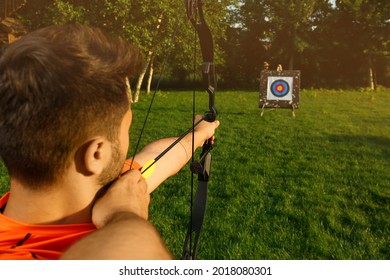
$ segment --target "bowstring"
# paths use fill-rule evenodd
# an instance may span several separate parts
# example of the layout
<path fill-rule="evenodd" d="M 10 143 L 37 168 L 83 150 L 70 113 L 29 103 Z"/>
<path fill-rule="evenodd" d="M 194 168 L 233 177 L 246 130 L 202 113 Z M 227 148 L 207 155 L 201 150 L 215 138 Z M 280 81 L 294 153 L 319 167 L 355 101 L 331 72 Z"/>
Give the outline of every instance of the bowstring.
<path fill-rule="evenodd" d="M 197 46 L 198 40 L 196 28 L 195 27 L 193 28 L 194 32 L 194 42 L 193 51 L 194 49 L 193 56 L 193 98 L 192 115 L 193 119 L 192 140 L 192 144 L 191 163 L 193 164 L 195 160 L 194 154 L 195 142 L 194 143 L 195 134 L 194 123 L 195 125 L 196 93 L 195 87 L 196 79 L 197 56 Z M 190 202 L 190 217 L 189 234 L 190 232 L 189 241 L 189 255 L 192 256 L 192 246 L 193 240 L 192 242 L 193 216 L 193 211 L 194 189 L 194 172 L 191 172 L 191 179 Z M 197 21 L 197 10 L 195 7 L 195 24 Z"/>
<path fill-rule="evenodd" d="M 153 94 L 142 126 L 141 131 L 136 144 L 132 157 L 130 168 L 131 169 L 136 155 L 140 145 L 142 137 L 146 127 L 147 121 L 151 112 L 152 107 L 158 90 L 161 82 L 163 73 L 164 73 L 172 50 L 170 48 L 164 57 L 162 65 Z M 195 85 L 196 81 L 197 51 L 197 33 L 194 27 L 194 33 L 193 72 L 193 92 L 192 117 L 193 121 L 192 130 L 192 142 L 191 163 L 194 163 L 195 159 L 194 154 L 195 143 L 194 141 L 195 131 L 194 133 L 195 125 L 196 97 L 196 92 Z M 192 239 L 193 217 L 193 209 L 194 187 L 194 174 L 195 173 L 191 172 L 191 180 L 190 203 L 190 231 L 189 242 L 190 246 L 189 251 L 190 256 L 192 256 Z M 169 42 L 171 46 L 175 39 L 178 32 L 181 21 L 176 26 Z M 197 22 L 197 9 L 195 9 L 195 22 Z"/>

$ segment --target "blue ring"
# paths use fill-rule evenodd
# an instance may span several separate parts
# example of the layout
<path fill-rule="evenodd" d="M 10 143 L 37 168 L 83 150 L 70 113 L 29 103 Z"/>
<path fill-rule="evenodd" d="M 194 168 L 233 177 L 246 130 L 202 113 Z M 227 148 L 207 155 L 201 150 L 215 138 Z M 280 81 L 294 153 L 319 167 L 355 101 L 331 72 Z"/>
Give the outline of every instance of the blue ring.
<path fill-rule="evenodd" d="M 289 92 L 290 91 L 290 87 L 288 83 L 284 80 L 280 79 L 276 80 L 271 84 L 271 92 L 274 96 L 278 97 L 282 97 L 286 96 Z M 280 85 L 282 85 L 284 88 L 284 90 L 280 92 L 278 92 L 276 88 Z"/>

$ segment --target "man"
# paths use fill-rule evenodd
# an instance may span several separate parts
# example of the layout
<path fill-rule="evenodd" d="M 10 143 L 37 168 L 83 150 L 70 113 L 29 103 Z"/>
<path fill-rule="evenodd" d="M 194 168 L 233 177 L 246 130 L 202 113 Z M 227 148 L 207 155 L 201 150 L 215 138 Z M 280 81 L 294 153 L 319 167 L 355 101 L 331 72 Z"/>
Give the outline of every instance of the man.
<path fill-rule="evenodd" d="M 165 179 L 179 171 L 189 159 L 192 147 L 192 134 L 188 135 L 156 163 L 154 172 L 145 181 L 138 170 L 131 170 L 118 178 L 126 157 L 129 141 L 128 132 L 133 118 L 126 93 L 126 77 L 136 74 L 141 66 L 139 51 L 118 38 L 109 37 L 99 30 L 76 24 L 52 26 L 31 33 L 9 46 L 0 59 L 0 155 L 11 175 L 10 190 L 0 201 L 0 259 L 167 259 L 171 258 L 158 233 L 147 220 L 150 194 Z M 154 158 L 177 138 L 159 139 L 146 146 L 134 159 L 139 166 Z M 206 139 L 213 137 L 215 129 L 219 126 L 219 121 L 203 122 L 195 128 L 194 139 L 195 147 L 200 147 Z M 101 196 L 105 186 L 112 182 L 109 189 Z"/>

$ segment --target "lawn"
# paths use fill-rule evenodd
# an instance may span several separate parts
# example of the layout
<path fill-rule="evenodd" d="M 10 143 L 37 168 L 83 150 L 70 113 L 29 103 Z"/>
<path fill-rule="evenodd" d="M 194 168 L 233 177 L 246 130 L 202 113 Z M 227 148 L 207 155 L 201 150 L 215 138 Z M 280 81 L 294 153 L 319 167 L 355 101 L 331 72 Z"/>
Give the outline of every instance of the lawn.
<path fill-rule="evenodd" d="M 213 159 L 206 216 L 200 240 L 198 259 L 390 259 L 390 109 L 390 90 L 383 89 L 375 94 L 365 91 L 307 90 L 301 91 L 301 105 L 293 119 L 290 109 L 266 110 L 263 116 L 258 106 L 259 92 L 223 91 L 217 93 L 216 100 L 221 126 L 217 133 Z M 156 225 L 167 245 L 176 258 L 180 257 L 188 222 L 191 179 L 190 170 L 186 166 L 180 173 L 169 179 L 153 193 L 150 211 L 150 220 Z M 158 93 L 142 139 L 142 144 L 157 138 L 179 134 L 191 125 L 192 93 L 184 91 L 163 91 Z M 150 99 L 141 95 L 141 102 L 133 104 L 134 122 L 131 131 L 132 152 Z M 202 113 L 207 107 L 207 94 L 200 91 L 197 95 L 197 112 Z M 0 165 L 0 193 L 7 191 L 8 179 L 4 167 Z"/>

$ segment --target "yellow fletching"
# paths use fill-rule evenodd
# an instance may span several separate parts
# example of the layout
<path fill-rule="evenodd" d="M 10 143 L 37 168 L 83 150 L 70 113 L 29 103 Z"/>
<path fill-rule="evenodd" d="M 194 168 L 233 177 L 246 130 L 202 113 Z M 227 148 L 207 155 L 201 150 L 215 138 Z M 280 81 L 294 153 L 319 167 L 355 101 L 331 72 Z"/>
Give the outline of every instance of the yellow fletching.
<path fill-rule="evenodd" d="M 147 161 L 143 166 L 141 170 L 142 177 L 145 179 L 149 178 L 153 173 L 155 169 L 155 160 L 153 159 L 148 161 Z"/>

